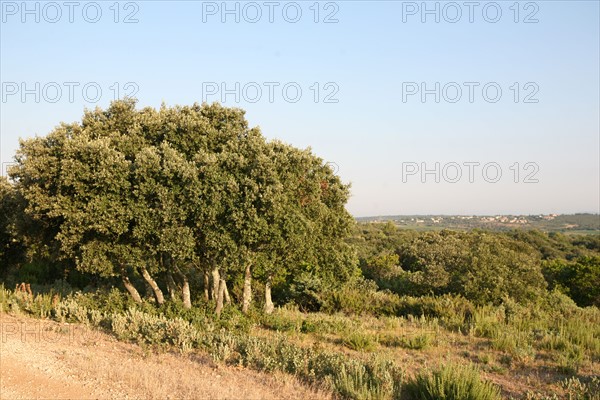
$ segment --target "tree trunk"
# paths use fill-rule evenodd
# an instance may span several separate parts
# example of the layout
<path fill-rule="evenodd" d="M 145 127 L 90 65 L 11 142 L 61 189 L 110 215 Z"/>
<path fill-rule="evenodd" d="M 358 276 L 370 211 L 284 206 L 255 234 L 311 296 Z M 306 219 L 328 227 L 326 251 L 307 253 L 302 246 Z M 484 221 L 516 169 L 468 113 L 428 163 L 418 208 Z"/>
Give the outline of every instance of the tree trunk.
<path fill-rule="evenodd" d="M 209 301 L 210 297 L 210 288 L 209 290 L 210 281 L 209 274 L 207 270 L 205 270 L 204 273 L 204 297 L 207 302 Z"/>
<path fill-rule="evenodd" d="M 178 267 L 174 262 L 172 265 L 173 269 L 182 282 L 181 293 L 182 293 L 183 305 L 185 309 L 191 309 L 191 299 L 189 281 L 187 277 Z"/>
<path fill-rule="evenodd" d="M 223 302 L 225 285 L 225 281 L 221 279 L 218 286 L 217 292 L 218 292 L 217 296 L 216 313 L 219 316 L 223 308 Z"/>
<path fill-rule="evenodd" d="M 274 307 L 271 296 L 271 280 L 272 280 L 271 276 L 269 276 L 265 285 L 265 300 L 264 311 L 266 314 L 270 314 L 274 311 Z"/>
<path fill-rule="evenodd" d="M 186 275 L 182 273 L 181 276 L 183 283 L 182 287 L 182 291 L 183 305 L 185 309 L 191 309 L 192 305 L 191 306 L 191 301 L 190 288 L 188 279 Z"/>
<path fill-rule="evenodd" d="M 225 304 L 229 304 L 231 302 L 230 295 L 228 290 L 226 281 L 224 281 L 224 298 Z"/>
<path fill-rule="evenodd" d="M 122 272 L 122 280 L 124 285 L 126 289 L 130 294 L 135 302 L 137 303 L 141 303 L 142 301 L 141 297 L 139 293 L 132 283 L 130 281 L 124 270 Z"/>
<path fill-rule="evenodd" d="M 243 294 L 242 313 L 247 313 L 251 302 L 252 293 L 251 292 L 251 266 L 249 262 L 246 266 L 245 273 L 244 281 Z"/>
<path fill-rule="evenodd" d="M 212 287 L 211 300 L 216 301 L 218 296 L 219 288 L 220 276 L 219 272 L 218 267 L 215 267 L 212 271 Z"/>
<path fill-rule="evenodd" d="M 177 299 L 177 285 L 175 282 L 171 273 L 167 273 L 167 286 L 170 297 L 172 301 L 178 300 Z"/>
<path fill-rule="evenodd" d="M 157 303 L 160 305 L 164 303 L 164 297 L 162 291 L 156 282 L 150 275 L 145 267 L 141 267 L 140 270 L 144 279 L 146 280 L 152 289 L 154 293 Z"/>

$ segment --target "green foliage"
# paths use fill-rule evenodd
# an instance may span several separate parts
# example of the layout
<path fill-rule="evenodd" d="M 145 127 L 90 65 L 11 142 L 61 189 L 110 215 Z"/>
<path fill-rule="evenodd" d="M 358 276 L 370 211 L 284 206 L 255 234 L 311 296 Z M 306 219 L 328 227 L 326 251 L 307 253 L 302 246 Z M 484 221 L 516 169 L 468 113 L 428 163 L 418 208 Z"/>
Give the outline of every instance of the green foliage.
<path fill-rule="evenodd" d="M 468 333 L 472 335 L 491 339 L 491 347 L 503 352 L 518 360 L 523 361 L 534 358 L 537 350 L 550 350 L 557 355 L 557 361 L 561 370 L 573 372 L 586 360 L 597 360 L 600 356 L 600 329 L 598 324 L 600 320 L 600 313 L 597 308 L 580 309 L 567 297 L 561 293 L 553 292 L 546 301 L 540 303 L 527 306 L 520 305 L 507 299 L 505 304 L 499 307 L 486 306 L 476 308 L 469 323 Z"/>
<path fill-rule="evenodd" d="M 342 366 L 332 378 L 333 385 L 344 398 L 360 400 L 400 399 L 402 391 L 403 372 L 391 362 L 383 360 L 377 358 L 373 358 L 370 363 L 366 364 L 359 362 L 351 362 Z"/>
<path fill-rule="evenodd" d="M 427 371 L 420 374 L 412 381 L 408 382 L 406 386 L 406 390 L 410 399 L 431 400 L 490 400 L 501 399 L 500 390 L 492 384 L 481 379 L 478 370 L 471 366 L 467 366 L 447 364 L 432 371 Z"/>
<path fill-rule="evenodd" d="M 24 203 L 15 188 L 13 184 L 9 183 L 5 177 L 0 177 L 0 278 L 7 275 L 9 268 L 16 265 L 24 260 L 25 252 L 24 242 L 18 235 L 18 227 L 22 219 Z"/>
<path fill-rule="evenodd" d="M 433 232 L 414 232 L 391 229 L 386 225 L 370 227 L 363 227 L 350 242 L 357 246 L 365 276 L 373 278 L 380 288 L 386 288 L 398 293 L 416 295 L 434 294 L 439 295 L 447 293 L 459 294 L 476 303 L 483 304 L 490 302 L 499 303 L 504 296 L 508 295 L 520 301 L 531 301 L 543 292 L 545 287 L 540 268 L 540 262 L 531 246 L 503 234 L 478 231 L 464 232 L 443 231 Z"/>
<path fill-rule="evenodd" d="M 80 122 L 62 124 L 47 135 L 22 141 L 16 156 L 16 166 L 9 172 L 16 185 L 0 182 L 0 206 L 3 210 L 12 199 L 21 199 L 23 235 L 35 254 L 63 266 L 49 281 L 65 277 L 71 265 L 85 274 L 113 284 L 119 277 L 134 299 L 140 301 L 135 284 L 138 273 L 150 286 L 158 304 L 163 302 L 162 287 L 172 284 L 174 275 L 180 282 L 205 271 L 219 270 L 221 276 L 236 281 L 249 265 L 254 276 L 263 282 L 286 282 L 290 299 L 305 309 L 319 309 L 319 292 L 356 277 L 358 271 L 353 249 L 344 242 L 355 222 L 344 206 L 349 196 L 349 189 L 326 163 L 308 149 L 301 150 L 277 141 L 268 142 L 258 128 L 249 128 L 243 110 L 223 107 L 218 104 L 137 109 L 135 100 L 114 101 L 107 109 L 87 110 Z M 0 213 L 0 258 L 6 253 L 9 224 Z M 186 307 L 190 307 L 189 297 L 183 285 L 180 289 Z"/>
<path fill-rule="evenodd" d="M 556 288 L 568 295 L 581 307 L 590 306 L 594 305 L 600 308 L 600 256 L 584 256 L 571 261 L 555 260 L 544 263 L 543 271 L 544 275 L 549 284 L 550 288 Z"/>
<path fill-rule="evenodd" d="M 418 350 L 425 349 L 431 346 L 433 342 L 433 339 L 431 335 L 426 333 L 422 333 L 424 334 L 419 334 L 405 338 L 403 338 L 401 342 L 401 346 L 410 349 L 414 350 Z"/>
<path fill-rule="evenodd" d="M 358 351 L 362 351 L 369 352 L 374 350 L 376 346 L 375 342 L 371 336 L 367 334 L 363 334 L 359 332 L 353 332 L 343 338 L 343 342 L 345 346 L 353 350 Z"/>
<path fill-rule="evenodd" d="M 302 311 L 319 311 L 323 305 L 323 294 L 328 292 L 323 280 L 313 274 L 306 272 L 302 272 L 297 275 L 290 277 L 289 286 L 285 300 L 297 305 Z"/>
<path fill-rule="evenodd" d="M 247 315 L 241 312 L 237 307 L 233 306 L 226 306 L 220 315 L 216 317 L 215 322 L 216 327 L 232 331 L 243 333 L 248 333 L 253 325 L 253 320 Z"/>
<path fill-rule="evenodd" d="M 361 267 L 364 277 L 377 282 L 379 287 L 385 289 L 391 289 L 390 281 L 401 276 L 403 271 L 399 266 L 399 257 L 396 253 L 388 254 L 383 253 L 363 261 Z"/>
<path fill-rule="evenodd" d="M 421 350 L 426 349 L 430 347 L 434 344 L 435 339 L 432 333 L 425 331 L 425 332 L 408 335 L 386 335 L 379 338 L 379 342 L 384 345 L 390 347 L 400 347 L 412 350 Z"/>
<path fill-rule="evenodd" d="M 470 317 L 466 319 L 462 308 L 470 304 L 462 297 L 425 298 L 397 297 L 397 310 L 428 310 L 436 315 L 373 318 L 366 316 L 360 318 L 319 313 L 304 314 L 289 307 L 277 310 L 271 315 L 252 313 L 245 315 L 234 307 L 226 306 L 218 318 L 205 303 L 186 310 L 181 302 L 170 302 L 158 307 L 147 303 L 137 304 L 118 290 L 68 293 L 70 288 L 63 282 L 58 282 L 41 293 L 7 290 L 0 286 L 0 311 L 19 313 L 100 327 L 122 339 L 163 350 L 173 349 L 184 352 L 196 349 L 206 351 L 216 361 L 267 371 L 278 371 L 293 374 L 308 382 L 324 384 L 346 398 L 397 398 L 403 381 L 400 369 L 394 364 L 370 352 L 378 349 L 378 345 L 400 347 L 418 351 L 445 341 L 438 329 L 455 329 L 457 321 L 463 321 L 460 329 L 464 334 L 488 338 L 490 347 L 501 352 L 495 359 L 505 367 L 497 365 L 483 354 L 479 359 L 490 364 L 485 368 L 491 371 L 504 371 L 512 366 L 529 363 L 540 352 L 548 355 L 549 367 L 561 374 L 573 375 L 586 370 L 600 359 L 600 311 L 594 307 L 581 309 L 562 293 L 554 292 L 541 302 L 525 306 L 506 298 L 503 305 L 470 306 Z M 436 374 L 429 372 L 407 386 L 431 387 L 436 381 L 449 397 L 448 390 L 462 391 L 470 399 L 482 390 L 468 374 L 449 375 L 445 372 Z M 308 347 L 295 343 L 304 335 L 342 345 L 361 352 L 350 357 L 346 352 L 334 352 L 318 346 Z M 583 378 L 580 385 L 570 384 L 574 398 L 591 399 L 574 393 L 594 393 L 592 382 Z M 255 324 L 278 331 L 252 335 Z M 386 333 L 373 332 L 384 328 Z M 403 396 L 412 393 L 403 389 Z"/>
<path fill-rule="evenodd" d="M 582 364 L 584 356 L 584 353 L 580 346 L 574 345 L 569 345 L 566 349 L 562 350 L 558 358 L 558 367 L 561 372 L 566 374 L 573 375 L 577 373 Z"/>
<path fill-rule="evenodd" d="M 503 297 L 509 296 L 520 301 L 529 301 L 535 299 L 545 288 L 539 261 L 531 255 L 532 249 L 528 246 L 503 236 L 477 231 L 467 233 L 442 231 L 424 233 L 400 248 L 402 268 L 408 272 L 405 278 L 417 293 L 433 292 L 437 294 L 450 293 L 460 294 L 477 303 L 482 304 L 489 302 L 499 303 Z"/>
<path fill-rule="evenodd" d="M 304 313 L 297 311 L 288 310 L 291 307 L 287 307 L 288 309 L 282 309 L 278 310 L 272 314 L 255 316 L 260 322 L 263 327 L 276 331 L 282 332 L 326 334 L 342 335 L 348 332 L 354 331 L 358 328 L 358 324 L 354 321 L 342 315 L 330 315 L 319 313 Z"/>
<path fill-rule="evenodd" d="M 96 291 L 84 294 L 80 293 L 75 295 L 77 302 L 80 306 L 110 314 L 115 313 L 121 313 L 126 311 L 133 307 L 134 303 L 129 296 L 126 296 L 123 292 L 113 287 L 110 291 Z"/>
<path fill-rule="evenodd" d="M 296 318 L 289 318 L 286 314 L 282 313 L 273 313 L 262 318 L 262 325 L 270 329 L 280 332 L 300 332 L 304 325 L 303 321 Z"/>
<path fill-rule="evenodd" d="M 509 296 L 522 303 L 535 301 L 545 294 L 545 280 L 549 283 L 550 289 L 558 288 L 576 300 L 578 304 L 585 306 L 594 304 L 598 297 L 598 290 L 600 236 L 595 235 L 579 236 L 568 236 L 558 233 L 545 233 L 537 231 L 490 232 L 475 230 L 467 232 L 456 232 L 445 230 L 433 232 L 418 232 L 398 229 L 390 221 L 386 224 L 360 224 L 349 242 L 356 247 L 364 276 L 375 281 L 380 289 L 388 289 L 396 293 L 415 296 L 448 294 L 459 294 L 478 304 L 494 303 L 499 304 L 505 296 Z"/>
<path fill-rule="evenodd" d="M 600 376 L 593 376 L 590 380 L 582 382 L 580 379 L 573 377 L 564 380 L 561 385 L 567 392 L 569 396 L 569 399 L 578 400 L 600 400 Z"/>
<path fill-rule="evenodd" d="M 584 235 L 568 236 L 558 232 L 545 233 L 535 230 L 525 231 L 519 230 L 508 233 L 510 236 L 522 242 L 530 244 L 540 255 L 543 260 L 562 259 L 569 260 L 588 255 L 592 255 L 594 251 L 597 252 L 600 250 L 600 236 L 596 235 Z M 576 219 L 577 215 L 571 216 L 560 216 L 557 218 L 563 218 Z M 596 215 L 595 221 L 596 227 L 588 226 L 593 229 L 597 229 L 598 219 Z"/>
<path fill-rule="evenodd" d="M 11 277 L 14 282 L 25 282 L 33 284 L 39 284 L 51 282 L 55 277 L 60 276 L 60 267 L 55 264 L 37 261 L 35 262 L 24 263 L 15 268 Z"/>
<path fill-rule="evenodd" d="M 523 361 L 536 356 L 536 350 L 550 350 L 557 369 L 575 375 L 583 365 L 600 360 L 600 238 L 589 236 L 574 237 L 531 231 L 495 233 L 476 230 L 468 232 L 415 232 L 398 230 L 393 223 L 360 225 L 349 239 L 355 221 L 344 208 L 350 192 L 331 168 L 309 150 L 301 150 L 277 141 L 268 142 L 257 128 L 249 128 L 243 110 L 226 108 L 217 104 L 137 110 L 133 100 L 113 102 L 108 109 L 87 111 L 80 122 L 60 125 L 46 136 L 23 140 L 10 174 L 14 183 L 0 178 L 0 275 L 6 282 L 42 285 L 61 280 L 43 294 L 1 291 L 1 309 L 103 327 L 124 340 L 183 351 L 195 348 L 207 349 L 215 360 L 240 364 L 267 371 L 286 371 L 314 383 L 325 381 L 347 398 L 387 398 L 399 396 L 400 371 L 384 360 L 353 361 L 343 356 L 289 344 L 281 333 L 332 335 L 350 349 L 369 352 L 376 348 L 380 337 L 361 332 L 361 323 L 343 315 L 396 317 L 421 328 L 432 327 L 490 339 L 488 344 L 509 360 Z M 241 300 L 246 268 L 259 284 L 272 283 L 275 301 L 305 311 L 323 311 L 334 315 L 306 315 L 284 311 L 269 315 L 255 315 L 257 307 L 244 314 L 231 303 L 217 317 L 197 293 L 205 271 L 218 270 L 221 278 L 238 284 L 232 288 L 232 299 Z M 473 370 L 465 369 L 452 374 L 446 367 L 419 377 L 414 386 L 475 398 L 486 390 Z M 380 339 L 382 344 L 420 350 L 435 344 L 438 337 L 423 331 L 416 335 Z M 156 302 L 138 301 L 136 285 L 148 284 Z M 268 338 L 248 338 L 255 324 L 271 329 Z M 166 286 L 180 294 L 161 305 L 158 293 Z M 184 283 L 192 285 L 195 308 L 185 297 Z M 67 295 L 68 283 L 89 289 Z M 131 297 L 114 288 L 121 282 L 130 291 Z M 113 289 L 88 292 L 93 286 Z"/>

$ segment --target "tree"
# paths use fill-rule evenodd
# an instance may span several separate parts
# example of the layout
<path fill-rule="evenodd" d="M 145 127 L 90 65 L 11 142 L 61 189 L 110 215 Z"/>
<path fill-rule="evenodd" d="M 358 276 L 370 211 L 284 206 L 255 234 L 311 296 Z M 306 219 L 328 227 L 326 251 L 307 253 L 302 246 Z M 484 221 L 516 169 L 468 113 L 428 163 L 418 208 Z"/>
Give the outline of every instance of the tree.
<path fill-rule="evenodd" d="M 252 298 L 252 279 L 255 274 L 265 286 L 266 312 L 272 310 L 270 290 L 275 278 L 281 281 L 310 264 L 310 271 L 330 282 L 347 279 L 357 271 L 352 251 L 344 241 L 354 221 L 344 208 L 350 191 L 329 168 L 308 150 L 300 150 L 278 142 L 267 142 L 258 128 L 249 128 L 243 110 L 224 108 L 218 104 L 136 109 L 134 100 L 114 101 L 107 110 L 86 111 L 81 122 L 61 125 L 48 135 L 23 141 L 16 157 L 17 165 L 11 173 L 26 204 L 25 213 L 42 227 L 44 244 L 56 259 L 71 261 L 84 273 L 101 277 L 120 277 L 124 286 L 136 301 L 142 301 L 131 277 L 143 278 L 158 305 L 165 301 L 164 287 L 173 298 L 181 297 L 186 308 L 191 307 L 189 275 L 199 273 L 204 275 L 206 297 L 214 298 L 219 312 L 228 297 L 227 281 L 242 274 L 244 278 L 242 309 L 247 312 Z"/>
<path fill-rule="evenodd" d="M 505 295 L 524 302 L 534 299 L 544 291 L 545 285 L 541 271 L 540 259 L 529 245 L 515 240 L 503 235 L 479 231 L 465 232 L 442 231 L 420 233 L 399 246 L 396 250 L 399 255 L 402 269 L 408 272 L 400 278 L 408 281 L 403 285 L 399 285 L 414 295 L 454 293 L 460 294 L 478 303 L 499 303 Z"/>
<path fill-rule="evenodd" d="M 18 228 L 25 223 L 23 211 L 24 205 L 22 199 L 14 187 L 5 177 L 0 177 L 0 263 L 1 267 L 0 272 L 0 276 L 7 272 L 8 268 L 18 263 L 23 260 L 25 251 L 23 240 L 18 234 Z"/>
<path fill-rule="evenodd" d="M 158 147 L 146 147 L 138 155 L 133 165 L 133 193 L 135 200 L 133 237 L 138 247 L 143 248 L 148 255 L 147 259 L 156 261 L 139 267 L 142 275 L 151 287 L 159 304 L 164 303 L 164 297 L 161 289 L 151 275 L 162 274 L 176 277 L 181 280 L 182 299 L 186 308 L 191 308 L 191 298 L 188 277 L 181 271 L 194 260 L 194 252 L 196 244 L 193 230 L 188 223 L 194 200 L 200 195 L 201 185 L 195 165 L 186 159 L 165 141 Z"/>
<path fill-rule="evenodd" d="M 595 306 L 600 307 L 600 256 L 584 256 L 572 261 L 560 260 L 553 260 L 545 262 L 543 270 L 545 277 L 549 284 L 550 289 L 558 288 L 558 289 L 572 298 L 580 307 L 591 306 Z"/>
<path fill-rule="evenodd" d="M 263 276 L 269 286 L 264 292 L 269 295 L 271 282 L 276 278 L 281 286 L 285 286 L 291 301 L 298 303 L 308 302 L 311 304 L 298 304 L 307 309 L 319 308 L 320 301 L 312 295 L 315 285 L 331 291 L 360 274 L 354 250 L 346 241 L 355 224 L 353 217 L 346 211 L 345 206 L 349 196 L 349 185 L 344 185 L 328 164 L 313 154 L 310 149 L 300 150 L 279 142 L 272 142 L 274 156 L 284 199 L 280 205 L 276 220 L 278 239 L 270 242 L 279 244 L 270 250 L 274 261 L 268 264 L 277 268 L 267 269 Z M 271 299 L 265 298 L 265 304 L 269 303 Z"/>
<path fill-rule="evenodd" d="M 22 141 L 17 157 L 18 164 L 11 173 L 28 204 L 26 211 L 32 219 L 51 231 L 49 244 L 58 243 L 60 251 L 55 257 L 71 259 L 81 271 L 106 277 L 121 276 L 124 285 L 137 301 L 140 297 L 128 278 L 127 266 L 138 261 L 144 254 L 132 245 L 130 235 L 132 199 L 129 178 L 131 163 L 113 144 L 110 135 L 103 135 L 95 119 L 91 129 L 87 124 L 62 125 L 46 137 Z M 88 113 L 83 121 L 92 119 Z"/>

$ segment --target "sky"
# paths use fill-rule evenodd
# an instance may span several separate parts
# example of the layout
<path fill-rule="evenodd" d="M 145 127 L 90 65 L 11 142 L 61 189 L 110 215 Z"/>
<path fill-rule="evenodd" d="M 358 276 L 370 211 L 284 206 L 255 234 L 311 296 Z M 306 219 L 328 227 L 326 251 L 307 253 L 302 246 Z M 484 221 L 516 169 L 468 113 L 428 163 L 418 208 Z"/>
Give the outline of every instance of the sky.
<path fill-rule="evenodd" d="M 598 1 L 403 2 L 399 1 L 269 1 L 243 2 L 167 1 L 29 2 L 1 0 L 0 33 L 0 157 L 3 172 L 12 161 L 20 139 L 48 133 L 61 122 L 79 121 L 85 108 L 107 107 L 112 100 L 129 95 L 137 98 L 139 107 L 214 102 L 245 109 L 250 125 L 259 126 L 266 138 L 282 140 L 301 148 L 309 147 L 352 186 L 348 209 L 354 216 L 413 214 L 531 214 L 600 212 L 600 10 Z"/>

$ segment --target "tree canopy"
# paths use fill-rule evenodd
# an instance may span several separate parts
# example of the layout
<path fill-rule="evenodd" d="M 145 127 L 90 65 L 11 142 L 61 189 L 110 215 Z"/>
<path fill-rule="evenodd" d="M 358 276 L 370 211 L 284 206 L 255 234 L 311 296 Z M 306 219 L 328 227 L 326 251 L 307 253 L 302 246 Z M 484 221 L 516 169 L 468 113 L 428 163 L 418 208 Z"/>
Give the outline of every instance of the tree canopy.
<path fill-rule="evenodd" d="M 310 266 L 312 272 L 343 282 L 356 272 L 352 249 L 343 241 L 351 231 L 353 220 L 344 207 L 349 195 L 349 186 L 342 183 L 327 164 L 308 150 L 301 150 L 284 143 L 267 141 L 258 128 L 249 128 L 243 110 L 223 107 L 218 104 L 136 109 L 135 100 L 115 101 L 106 109 L 86 110 L 81 122 L 63 123 L 46 136 L 22 140 L 16 157 L 17 165 L 9 172 L 26 203 L 25 212 L 44 233 L 39 239 L 56 248 L 55 258 L 72 261 L 79 271 L 101 277 L 118 277 L 137 301 L 140 297 L 130 278 L 142 277 L 152 289 L 158 303 L 164 302 L 163 289 L 173 284 L 172 276 L 179 277 L 180 289 L 190 276 L 215 271 L 218 281 L 244 273 L 248 281 L 254 276 L 269 287 L 274 279 L 284 279 L 288 274 Z M 251 292 L 244 292 L 244 301 L 250 303 Z"/>

